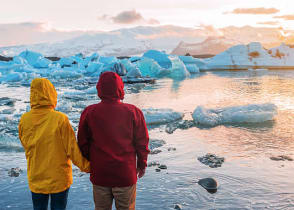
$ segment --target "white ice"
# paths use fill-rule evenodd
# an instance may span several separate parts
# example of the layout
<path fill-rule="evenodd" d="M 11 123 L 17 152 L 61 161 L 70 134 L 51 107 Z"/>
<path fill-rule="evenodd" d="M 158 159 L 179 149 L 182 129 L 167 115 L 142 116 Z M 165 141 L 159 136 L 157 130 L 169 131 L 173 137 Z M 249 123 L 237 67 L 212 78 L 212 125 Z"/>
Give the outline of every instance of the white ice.
<path fill-rule="evenodd" d="M 178 120 L 182 119 L 183 117 L 183 113 L 178 112 L 174 111 L 171 109 L 158 109 L 150 108 L 148 109 L 144 109 L 142 110 L 146 121 L 146 124 L 149 125 L 164 124 Z"/>
<path fill-rule="evenodd" d="M 201 125 L 208 126 L 215 126 L 225 124 L 253 123 L 260 123 L 268 121 L 273 120 L 275 115 L 277 114 L 277 107 L 273 104 L 268 103 L 264 104 L 253 104 L 240 106 L 228 107 L 217 109 L 207 109 L 199 105 L 194 111 L 192 115 L 194 122 Z"/>

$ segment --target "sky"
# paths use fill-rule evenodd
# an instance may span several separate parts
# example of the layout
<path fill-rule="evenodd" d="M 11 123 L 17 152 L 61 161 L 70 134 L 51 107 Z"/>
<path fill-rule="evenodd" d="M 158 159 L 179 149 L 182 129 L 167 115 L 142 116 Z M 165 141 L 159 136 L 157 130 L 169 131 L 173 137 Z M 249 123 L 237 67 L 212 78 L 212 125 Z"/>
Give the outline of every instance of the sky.
<path fill-rule="evenodd" d="M 250 25 L 253 26 L 282 26 L 283 28 L 294 29 L 294 0 L 187 0 L 102 0 L 52 0 L 48 1 L 42 0 L 9 0 L 2 4 L 0 8 L 0 24 L 35 23 L 42 23 L 42 30 L 61 30 L 65 31 L 82 30 L 98 30 L 107 31 L 127 27 L 131 27 L 139 25 L 176 25 L 190 27 L 196 27 L 200 25 L 211 25 L 218 28 L 231 25 L 238 26 Z"/>
<path fill-rule="evenodd" d="M 294 30 L 294 0 L 106 0 L 17 0 L 11 0 L 3 2 L 0 8 L 0 46 L 4 46 L 33 43 L 37 43 L 44 40 L 56 41 L 70 38 L 89 31 L 109 31 L 124 28 L 129 28 L 137 26 L 153 26 L 172 25 L 195 28 L 206 26 L 217 28 L 221 28 L 229 26 L 235 26 L 239 27 L 247 25 L 255 27 L 270 27 Z"/>

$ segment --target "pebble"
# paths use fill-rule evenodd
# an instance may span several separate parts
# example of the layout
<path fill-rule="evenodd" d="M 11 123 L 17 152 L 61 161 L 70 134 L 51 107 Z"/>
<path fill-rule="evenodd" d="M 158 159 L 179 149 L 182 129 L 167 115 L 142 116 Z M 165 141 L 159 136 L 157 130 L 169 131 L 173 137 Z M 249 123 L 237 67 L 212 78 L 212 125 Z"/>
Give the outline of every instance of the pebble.
<path fill-rule="evenodd" d="M 156 172 L 160 172 L 161 170 L 158 168 L 155 169 Z"/>
<path fill-rule="evenodd" d="M 165 144 L 167 143 L 163 140 L 157 139 L 150 139 L 149 145 L 149 149 L 152 150 L 160 147 L 164 145 Z"/>
<path fill-rule="evenodd" d="M 293 158 L 290 157 L 286 155 L 280 155 L 276 157 L 270 157 L 271 160 L 278 161 L 283 161 L 288 160 L 289 161 L 293 161 Z"/>
<path fill-rule="evenodd" d="M 224 157 L 219 157 L 214 154 L 208 153 L 207 154 L 201 157 L 196 158 L 202 163 L 209 166 L 209 167 L 214 168 L 221 167 L 221 166 L 225 159 Z"/>
<path fill-rule="evenodd" d="M 157 167 L 160 169 L 167 169 L 167 166 L 163 164 L 162 164 Z"/>
<path fill-rule="evenodd" d="M 176 148 L 172 147 L 170 147 L 169 146 L 168 151 L 176 151 Z"/>
<path fill-rule="evenodd" d="M 185 120 L 178 122 L 170 123 L 166 126 L 165 131 L 170 134 L 172 134 L 175 130 L 179 128 L 180 129 L 188 129 L 194 126 L 195 126 L 195 124 L 193 120 Z"/>
<path fill-rule="evenodd" d="M 174 207 L 174 209 L 181 210 L 182 208 L 183 207 L 179 204 L 175 204 Z"/>
<path fill-rule="evenodd" d="M 150 167 L 154 166 L 158 166 L 161 164 L 157 161 L 153 161 L 147 164 L 149 165 L 146 166 Z"/>
<path fill-rule="evenodd" d="M 19 173 L 22 173 L 22 170 L 18 167 L 14 168 L 12 168 L 8 171 L 8 175 L 11 177 L 17 177 L 21 174 Z"/>
<path fill-rule="evenodd" d="M 150 154 L 153 155 L 153 154 L 157 154 L 161 152 L 162 152 L 162 151 L 158 149 L 153 149 L 155 150 L 151 150 Z"/>

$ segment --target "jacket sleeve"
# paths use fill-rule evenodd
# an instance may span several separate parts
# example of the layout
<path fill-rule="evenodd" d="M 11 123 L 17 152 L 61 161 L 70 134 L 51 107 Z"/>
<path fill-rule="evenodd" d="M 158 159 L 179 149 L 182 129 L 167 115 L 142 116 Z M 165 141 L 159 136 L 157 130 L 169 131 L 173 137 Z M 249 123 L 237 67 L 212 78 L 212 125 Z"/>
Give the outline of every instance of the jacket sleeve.
<path fill-rule="evenodd" d="M 87 115 L 87 109 L 85 109 L 81 115 L 79 124 L 78 133 L 78 144 L 81 151 L 84 157 L 90 160 L 90 156 L 89 152 L 90 148 L 90 131 L 88 126 L 86 117 Z"/>
<path fill-rule="evenodd" d="M 148 148 L 149 142 L 149 137 L 147 128 L 143 113 L 142 112 L 142 111 L 136 108 L 134 122 L 134 143 L 137 156 L 137 168 L 144 169 L 146 168 L 147 164 L 147 157 L 150 151 Z"/>
<path fill-rule="evenodd" d="M 90 164 L 88 160 L 83 157 L 77 143 L 74 131 L 73 130 L 67 117 L 66 116 L 61 127 L 61 132 L 62 138 L 67 156 L 72 160 L 73 164 L 80 168 L 81 171 L 86 172 L 90 172 Z"/>
<path fill-rule="evenodd" d="M 21 118 L 18 126 L 18 130 L 19 138 L 21 143 L 24 148 L 24 150 L 25 148 L 26 150 L 25 145 L 22 139 L 22 133 L 23 135 L 22 130 L 22 118 Z"/>

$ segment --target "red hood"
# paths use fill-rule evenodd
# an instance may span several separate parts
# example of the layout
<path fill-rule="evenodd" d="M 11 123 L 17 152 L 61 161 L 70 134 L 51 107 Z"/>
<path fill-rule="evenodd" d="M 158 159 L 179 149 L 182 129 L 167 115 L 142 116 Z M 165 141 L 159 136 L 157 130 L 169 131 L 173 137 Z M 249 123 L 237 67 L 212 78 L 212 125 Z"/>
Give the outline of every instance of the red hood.
<path fill-rule="evenodd" d="M 99 98 L 103 100 L 123 100 L 124 98 L 124 84 L 122 80 L 118 74 L 113 72 L 104 72 L 100 77 L 96 87 L 98 94 Z"/>

